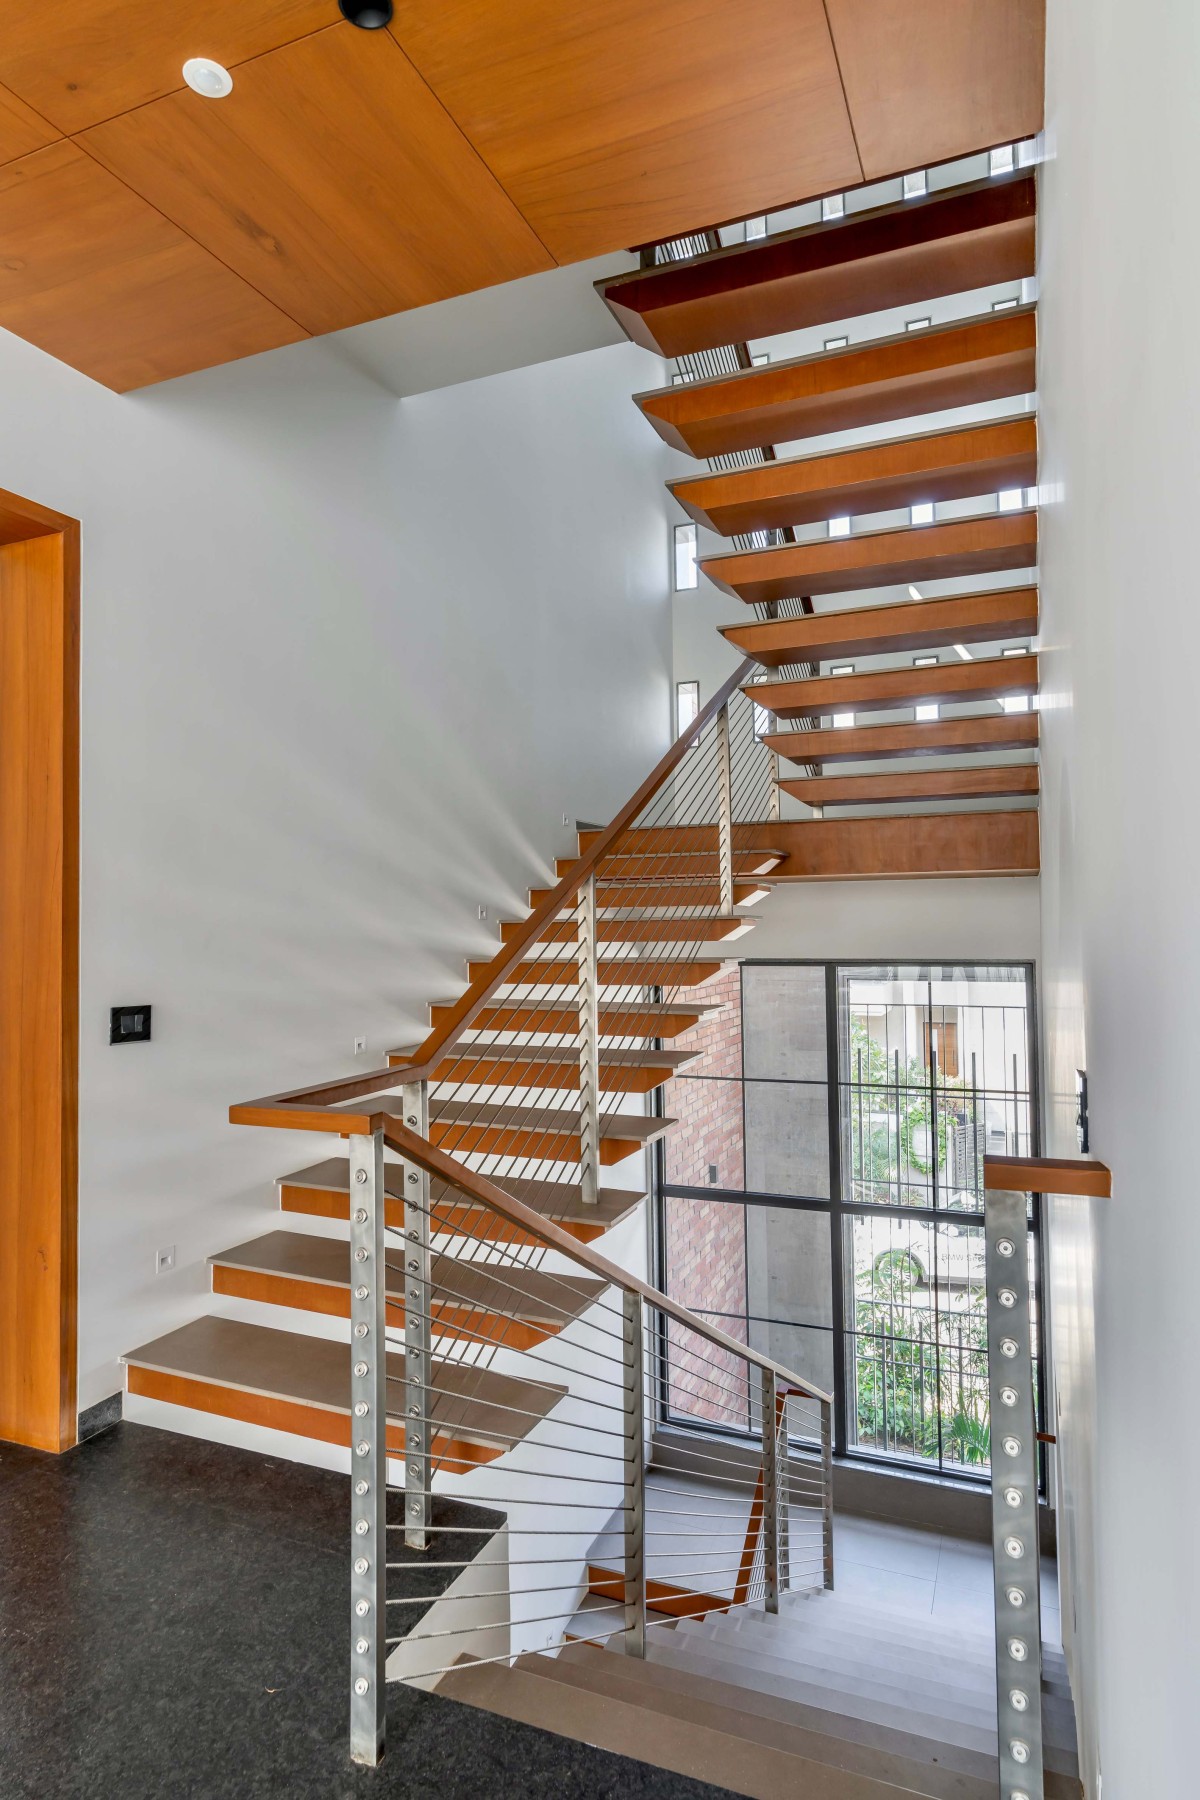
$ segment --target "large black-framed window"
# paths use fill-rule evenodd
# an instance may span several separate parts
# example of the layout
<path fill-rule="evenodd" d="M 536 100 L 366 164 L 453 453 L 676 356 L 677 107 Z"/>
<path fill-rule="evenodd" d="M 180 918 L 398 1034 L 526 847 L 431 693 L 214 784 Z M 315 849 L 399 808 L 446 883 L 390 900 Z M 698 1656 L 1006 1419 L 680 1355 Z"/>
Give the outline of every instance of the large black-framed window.
<path fill-rule="evenodd" d="M 1035 999 L 1032 965 L 795 961 L 733 964 L 705 993 L 723 1004 L 674 1045 L 698 1053 L 663 1091 L 663 1110 L 681 1122 L 657 1152 L 657 1274 L 664 1289 L 738 1339 L 808 1376 L 835 1394 L 835 1448 L 842 1455 L 984 1480 L 990 1463 L 983 1300 L 982 1168 L 984 1153 L 1038 1153 Z M 678 1423 L 737 1429 L 741 1421 L 714 1406 L 668 1340 L 663 1346 L 663 1414 Z M 1029 1246 L 1040 1330 L 1040 1215 L 1031 1202 Z"/>

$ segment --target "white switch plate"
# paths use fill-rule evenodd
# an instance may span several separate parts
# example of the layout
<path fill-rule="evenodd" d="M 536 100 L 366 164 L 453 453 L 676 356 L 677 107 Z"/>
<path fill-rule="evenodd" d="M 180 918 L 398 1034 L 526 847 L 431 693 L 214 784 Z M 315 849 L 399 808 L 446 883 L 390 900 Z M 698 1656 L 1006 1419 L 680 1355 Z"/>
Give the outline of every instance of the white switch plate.
<path fill-rule="evenodd" d="M 356 1037 L 354 1040 L 354 1054 L 359 1055 L 365 1053 L 367 1049 L 367 1040 L 365 1036 L 363 1037 Z"/>
<path fill-rule="evenodd" d="M 160 1247 L 156 1253 L 156 1276 L 173 1271 L 176 1265 L 176 1249 L 175 1245 Z"/>

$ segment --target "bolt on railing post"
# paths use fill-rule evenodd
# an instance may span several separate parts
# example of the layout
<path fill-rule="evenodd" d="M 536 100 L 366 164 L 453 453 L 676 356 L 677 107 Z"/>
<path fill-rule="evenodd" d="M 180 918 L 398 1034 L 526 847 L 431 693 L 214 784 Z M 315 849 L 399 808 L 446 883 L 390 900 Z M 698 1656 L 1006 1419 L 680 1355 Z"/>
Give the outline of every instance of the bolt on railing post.
<path fill-rule="evenodd" d="M 645 1455 L 643 1393 L 644 1340 L 642 1300 L 639 1294 L 626 1291 L 623 1296 L 624 1400 L 623 1441 L 624 1463 L 624 1649 L 626 1654 L 644 1658 L 646 1618 L 645 1527 Z"/>
<path fill-rule="evenodd" d="M 823 1554 L 823 1586 L 829 1590 L 834 1589 L 833 1494 L 832 1428 L 832 1404 L 828 1400 L 820 1402 L 822 1474 L 822 1532 Z"/>
<path fill-rule="evenodd" d="M 763 1369 L 761 1373 L 761 1433 L 763 1478 L 762 1497 L 762 1539 L 764 1556 L 765 1610 L 771 1613 L 779 1612 L 779 1539 L 780 1509 L 778 1395 L 777 1377 L 773 1370 Z"/>
<path fill-rule="evenodd" d="M 386 1689 L 386 1399 L 386 1296 L 383 1133 L 350 1136 L 351 1385 L 351 1519 L 352 1523 L 351 1628 L 352 1637 L 350 1731 L 352 1760 L 374 1766 L 384 1752 Z"/>
<path fill-rule="evenodd" d="M 599 1196 L 600 1174 L 599 1016 L 596 881 L 593 872 L 580 889 L 576 912 L 579 983 L 579 1016 L 578 1033 L 580 1101 L 580 1165 L 581 1199 L 586 1204 L 597 1204 Z"/>
<path fill-rule="evenodd" d="M 1000 1780 L 1001 1800 L 1044 1800 L 1041 1689 L 1040 1556 L 1026 1200 L 1024 1192 L 985 1191 L 985 1266 L 992 1474 L 992 1507 Z"/>
<path fill-rule="evenodd" d="M 733 912 L 734 883 L 731 750 L 729 705 L 727 701 L 719 711 L 716 722 L 718 871 L 721 913 L 726 914 Z"/>
<path fill-rule="evenodd" d="M 406 1547 L 419 1550 L 427 1549 L 432 1510 L 432 1305 L 429 1191 L 429 1175 L 417 1165 L 409 1162 L 401 1164 L 403 1192 L 403 1256 L 405 1343 L 404 1418 L 405 1472 L 404 1533 Z M 401 1091 L 403 1124 L 428 1139 L 428 1082 L 405 1085 Z"/>

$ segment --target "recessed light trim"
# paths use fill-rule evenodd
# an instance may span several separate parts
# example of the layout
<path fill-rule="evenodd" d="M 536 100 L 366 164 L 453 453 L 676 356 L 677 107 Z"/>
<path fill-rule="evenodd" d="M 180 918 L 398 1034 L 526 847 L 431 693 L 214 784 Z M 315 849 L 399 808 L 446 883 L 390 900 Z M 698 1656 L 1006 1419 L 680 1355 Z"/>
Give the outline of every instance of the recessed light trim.
<path fill-rule="evenodd" d="M 376 30 L 387 26 L 393 18 L 393 0 L 339 0 L 339 8 L 344 18 L 353 25 L 363 30 Z"/>
<path fill-rule="evenodd" d="M 226 97 L 232 91 L 233 77 L 224 66 L 210 58 L 197 57 L 188 59 L 182 66 L 182 75 L 187 86 L 202 97 L 214 99 Z"/>

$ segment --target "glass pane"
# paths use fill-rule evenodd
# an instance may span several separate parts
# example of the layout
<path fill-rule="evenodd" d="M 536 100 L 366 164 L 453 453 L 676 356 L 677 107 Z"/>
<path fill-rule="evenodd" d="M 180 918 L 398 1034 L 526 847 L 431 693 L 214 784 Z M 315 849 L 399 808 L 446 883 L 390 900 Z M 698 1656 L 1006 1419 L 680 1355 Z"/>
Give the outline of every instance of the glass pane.
<path fill-rule="evenodd" d="M 745 1041 L 745 1075 L 758 1078 L 824 1081 L 828 1080 L 826 1029 L 826 974 L 824 966 L 749 964 L 742 967 L 743 1009 Z"/>
<path fill-rule="evenodd" d="M 739 1342 L 746 1342 L 746 1243 L 745 1208 L 741 1204 L 665 1196 L 663 1211 L 667 1295 L 707 1318 Z M 748 1429 L 749 1399 L 744 1364 L 732 1352 L 725 1352 L 670 1320 L 667 1329 L 667 1378 L 669 1410 L 675 1414 Z"/>
<path fill-rule="evenodd" d="M 986 1468 L 991 1454 L 988 1412 L 983 1230 L 979 1224 L 909 1220 L 865 1215 L 845 1221 L 846 1256 L 853 1326 L 848 1345 L 849 1427 L 856 1445 L 890 1455 Z"/>
<path fill-rule="evenodd" d="M 828 1393 L 833 1392 L 833 1334 L 831 1330 L 752 1319 L 749 1323 L 749 1342 L 751 1347 L 777 1361 L 790 1371 L 813 1383 Z M 798 1406 L 796 1431 L 808 1430 L 808 1424 L 798 1422 L 811 1420 L 811 1412 Z"/>
<path fill-rule="evenodd" d="M 755 1205 L 745 1208 L 746 1301 L 750 1317 L 774 1324 L 833 1326 L 830 1222 L 829 1211 Z"/>
<path fill-rule="evenodd" d="M 746 1081 L 744 1090 L 745 1098 L 746 1189 L 751 1192 L 821 1199 L 830 1198 L 828 1099 L 826 1085 L 774 1081 Z"/>

